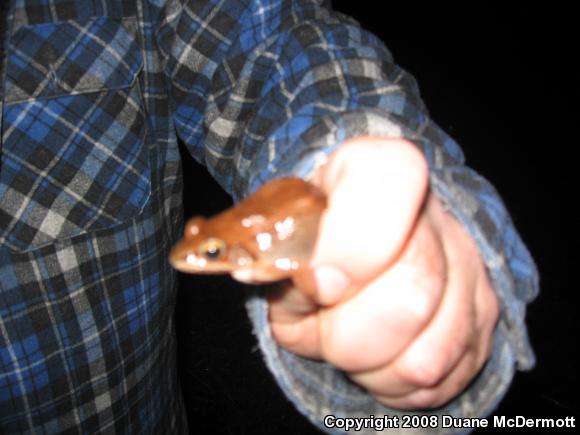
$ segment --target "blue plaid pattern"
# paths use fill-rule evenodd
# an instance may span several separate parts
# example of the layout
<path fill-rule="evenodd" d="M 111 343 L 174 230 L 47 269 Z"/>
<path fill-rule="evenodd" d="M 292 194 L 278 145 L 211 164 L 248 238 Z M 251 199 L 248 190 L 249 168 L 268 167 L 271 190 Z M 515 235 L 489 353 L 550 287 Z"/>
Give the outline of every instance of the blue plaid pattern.
<path fill-rule="evenodd" d="M 497 331 L 495 355 L 475 384 L 442 412 L 458 416 L 488 413 L 509 384 L 515 364 L 524 369 L 534 363 L 523 322 L 526 302 L 537 292 L 536 270 L 498 197 L 489 184 L 464 166 L 460 148 L 428 118 L 413 78 L 396 66 L 385 47 L 349 19 L 328 11 L 316 0 L 275 1 L 205 0 L 13 0 L 7 3 L 0 34 L 5 51 L 2 67 L 2 133 L 0 173 L 0 431 L 7 433 L 188 433 L 175 367 L 175 340 L 172 321 L 176 279 L 166 260 L 169 248 L 182 231 L 181 180 L 177 136 L 237 200 L 274 176 L 291 173 L 306 176 L 346 139 L 362 133 L 406 137 L 423 150 L 431 165 L 431 186 L 477 241 L 502 303 L 503 315 Z M 317 425 L 328 411 L 338 415 L 393 414 L 330 367 L 279 350 L 269 335 L 264 301 L 256 299 L 247 303 L 266 361 L 289 398 Z"/>
<path fill-rule="evenodd" d="M 141 53 L 136 42 L 136 23 L 100 18 L 78 23 L 52 23 L 23 28 L 15 33 L 8 46 L 10 55 L 5 77 L 3 155 L 0 195 L 4 200 L 0 208 L 0 243 L 16 250 L 34 249 L 54 240 L 121 223 L 139 213 L 150 193 L 150 173 L 147 151 L 143 144 L 145 124 L 138 87 L 132 86 L 142 65 Z"/>

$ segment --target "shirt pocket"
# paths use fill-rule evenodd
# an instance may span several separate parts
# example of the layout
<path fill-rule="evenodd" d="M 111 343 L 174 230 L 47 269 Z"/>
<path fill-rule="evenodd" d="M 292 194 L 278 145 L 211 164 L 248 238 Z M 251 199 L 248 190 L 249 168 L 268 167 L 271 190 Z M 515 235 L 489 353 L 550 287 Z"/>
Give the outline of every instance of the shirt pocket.
<path fill-rule="evenodd" d="M 143 63 L 142 55 L 138 42 L 136 20 L 101 17 L 81 22 L 69 21 L 20 27 L 12 36 L 8 45 L 2 116 L 2 157 L 0 169 L 0 244 L 17 251 L 28 251 L 64 238 L 121 224 L 140 214 L 151 193 L 149 158 L 145 140 L 146 125 L 138 79 Z"/>

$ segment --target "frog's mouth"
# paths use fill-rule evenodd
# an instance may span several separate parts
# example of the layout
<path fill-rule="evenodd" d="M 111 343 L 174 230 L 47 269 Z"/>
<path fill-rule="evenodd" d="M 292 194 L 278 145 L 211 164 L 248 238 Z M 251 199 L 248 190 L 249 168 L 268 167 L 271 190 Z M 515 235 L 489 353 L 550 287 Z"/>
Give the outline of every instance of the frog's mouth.
<path fill-rule="evenodd" d="M 249 284 L 256 284 L 262 282 L 262 281 L 256 278 L 254 269 L 239 269 L 233 271 L 230 273 L 233 278 L 238 281 Z"/>
<path fill-rule="evenodd" d="M 282 269 L 273 265 L 268 265 L 262 264 L 258 266 L 253 264 L 254 267 L 239 268 L 231 271 L 230 274 L 236 280 L 244 283 L 251 284 L 270 283 L 283 280 L 291 277 L 293 271 Z"/>
<path fill-rule="evenodd" d="M 232 271 L 224 263 L 216 264 L 202 257 L 193 254 L 189 254 L 185 256 L 170 258 L 170 265 L 178 271 L 187 273 L 204 274 L 220 274 L 229 273 Z"/>
<path fill-rule="evenodd" d="M 169 259 L 170 265 L 175 269 L 181 272 L 190 273 L 204 273 L 204 268 L 194 265 L 198 262 L 192 262 L 190 256 L 177 257 L 173 256 Z"/>
<path fill-rule="evenodd" d="M 169 261 L 172 267 L 181 272 L 199 274 L 224 274 L 228 273 L 234 275 L 235 272 L 240 272 L 240 281 L 246 282 L 250 282 L 250 278 L 244 279 L 244 277 L 252 273 L 252 269 L 254 262 L 253 257 L 244 249 L 238 246 L 233 246 L 226 250 L 220 251 L 220 255 L 208 254 L 205 250 L 201 255 L 196 251 L 183 246 L 181 243 L 174 247 L 169 257 Z"/>

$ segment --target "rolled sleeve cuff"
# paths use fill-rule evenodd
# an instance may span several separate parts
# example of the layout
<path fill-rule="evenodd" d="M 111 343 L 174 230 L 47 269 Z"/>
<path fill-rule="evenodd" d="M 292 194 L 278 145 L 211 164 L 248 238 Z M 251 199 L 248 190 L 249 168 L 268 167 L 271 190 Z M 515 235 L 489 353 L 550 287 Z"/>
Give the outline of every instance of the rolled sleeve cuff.
<path fill-rule="evenodd" d="M 334 368 L 327 363 L 312 360 L 298 356 L 278 346 L 273 338 L 269 327 L 267 302 L 263 298 L 255 297 L 248 301 L 247 306 L 255 327 L 255 331 L 267 365 L 286 396 L 312 423 L 327 433 L 342 433 L 342 431 L 324 426 L 325 417 L 331 415 L 336 417 L 361 418 L 389 416 L 418 415 L 447 415 L 459 418 L 485 417 L 491 413 L 506 392 L 514 373 L 516 356 L 500 326 L 496 334 L 492 356 L 480 374 L 464 392 L 453 401 L 441 408 L 435 410 L 415 411 L 400 411 L 383 406 L 364 390 L 349 380 L 343 372 Z M 470 431 L 459 432 L 446 428 L 439 427 L 421 430 L 420 433 L 444 434 L 449 433 L 466 433 Z M 375 429 L 367 428 L 360 433 L 375 433 Z M 399 433 L 409 433 L 409 431 L 401 429 Z"/>

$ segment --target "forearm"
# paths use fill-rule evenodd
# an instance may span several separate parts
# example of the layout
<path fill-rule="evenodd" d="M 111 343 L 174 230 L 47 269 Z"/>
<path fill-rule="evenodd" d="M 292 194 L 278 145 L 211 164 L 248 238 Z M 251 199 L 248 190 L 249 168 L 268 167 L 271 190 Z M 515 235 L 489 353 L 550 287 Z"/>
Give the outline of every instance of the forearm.
<path fill-rule="evenodd" d="M 489 184 L 463 165 L 463 156 L 458 146 L 429 119 L 413 79 L 394 64 L 389 53 L 380 42 L 351 23 L 337 18 L 310 1 L 283 2 L 272 5 L 256 1 L 239 9 L 240 17 L 233 29 L 212 29 L 216 42 L 207 53 L 195 53 L 188 61 L 178 41 L 170 44 L 167 76 L 171 77 L 175 126 L 195 157 L 206 164 L 220 183 L 238 199 L 255 189 L 267 179 L 289 173 L 307 177 L 339 146 L 349 138 L 364 135 L 405 138 L 422 150 L 429 164 L 431 189 L 466 228 L 477 244 L 502 307 L 502 316 L 496 331 L 495 349 L 490 362 L 470 389 L 440 411 L 458 416 L 481 415 L 489 412 L 509 383 L 517 360 L 521 368 L 530 367 L 532 359 L 524 325 L 525 304 L 537 291 L 537 274 L 532 261 L 517 234 L 501 201 Z M 348 382 L 343 374 L 328 366 L 299 358 L 277 347 L 270 335 L 264 300 L 251 300 L 250 309 L 267 362 L 288 395 L 303 412 L 319 422 L 326 412 L 364 415 L 395 412 L 380 405 L 361 389 Z M 186 81 L 194 76 L 198 79 L 189 88 Z M 233 8 L 227 14 L 231 19 L 235 14 Z"/>

